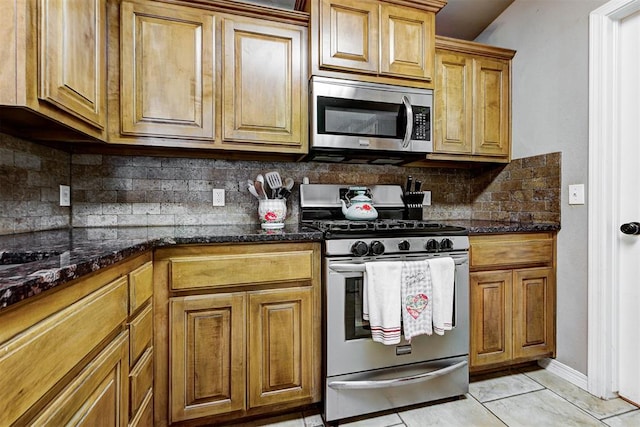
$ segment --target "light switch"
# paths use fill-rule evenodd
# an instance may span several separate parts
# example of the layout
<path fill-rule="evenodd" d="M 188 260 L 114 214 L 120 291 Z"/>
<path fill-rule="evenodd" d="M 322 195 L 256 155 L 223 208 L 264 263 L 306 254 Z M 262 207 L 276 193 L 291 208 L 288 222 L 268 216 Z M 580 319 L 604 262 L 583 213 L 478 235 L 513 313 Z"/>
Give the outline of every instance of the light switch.
<path fill-rule="evenodd" d="M 585 204 L 584 184 L 577 184 L 573 185 L 569 185 L 569 205 Z"/>
<path fill-rule="evenodd" d="M 71 205 L 70 196 L 70 186 L 66 185 L 60 185 L 59 188 L 59 205 L 64 207 L 68 207 Z"/>

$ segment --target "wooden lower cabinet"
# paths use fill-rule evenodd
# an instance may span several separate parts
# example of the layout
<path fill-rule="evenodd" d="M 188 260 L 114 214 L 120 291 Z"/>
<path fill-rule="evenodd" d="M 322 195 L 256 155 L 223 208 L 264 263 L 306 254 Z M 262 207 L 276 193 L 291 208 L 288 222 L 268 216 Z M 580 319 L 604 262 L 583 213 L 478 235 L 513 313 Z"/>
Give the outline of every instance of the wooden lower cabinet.
<path fill-rule="evenodd" d="M 246 380 L 245 355 L 245 295 L 241 293 L 234 294 L 204 295 L 172 298 L 170 302 L 171 324 L 171 364 L 170 371 L 172 388 L 171 392 L 171 421 L 179 421 L 241 410 L 245 408 L 245 384 Z"/>
<path fill-rule="evenodd" d="M 260 244 L 210 245 L 182 247 L 158 250 L 156 256 L 155 278 L 158 284 L 154 298 L 156 311 L 155 426 L 189 421 L 189 425 L 227 422 L 248 416 L 266 414 L 274 410 L 292 409 L 320 401 L 320 247 L 318 243 L 265 243 Z M 232 275 L 240 260 L 245 260 L 243 275 Z M 238 284 L 231 283 L 228 277 L 238 277 Z M 296 269 L 291 268 L 291 260 L 296 260 Z"/>
<path fill-rule="evenodd" d="M 285 401 L 312 400 L 314 380 L 313 375 L 313 344 L 314 330 L 312 313 L 313 301 L 313 290 L 307 287 L 276 290 L 251 292 L 248 296 L 248 352 L 250 356 L 248 362 L 248 407 L 253 408 L 268 405 L 274 405 Z"/>
<path fill-rule="evenodd" d="M 57 426 L 68 425 L 92 427 L 97 426 L 126 426 L 128 422 L 127 405 L 128 345 L 128 332 L 123 332 L 102 352 L 93 360 L 87 366 L 61 394 L 50 403 L 46 409 L 29 424 L 35 426 Z"/>
<path fill-rule="evenodd" d="M 542 358 L 555 356 L 555 317 L 556 293 L 554 260 L 555 236 L 547 233 L 542 235 L 531 234 L 525 235 L 471 236 L 471 265 L 470 282 L 471 304 L 470 366 L 472 372 L 501 367 Z M 507 256 L 496 256 L 506 248 L 513 248 Z M 527 263 L 538 266 L 526 267 Z"/>
<path fill-rule="evenodd" d="M 152 352 L 149 348 L 135 365 L 130 354 L 130 335 L 136 334 L 136 341 L 150 347 L 152 332 L 140 333 L 143 328 L 129 329 L 131 319 L 148 316 L 146 308 L 134 313 L 129 313 L 130 275 L 151 268 L 151 252 L 131 258 L 50 291 L 39 298 L 28 300 L 0 312 L 0 401 L 7 402 L 0 414 L 0 425 L 45 425 L 128 426 L 132 414 L 140 421 L 145 419 L 144 406 L 150 399 L 145 400 L 152 388 Z M 152 286 L 152 275 L 147 274 L 139 277 L 138 284 L 145 289 Z M 151 294 L 145 304 L 150 308 Z M 134 425 L 152 425 L 142 422 Z"/>

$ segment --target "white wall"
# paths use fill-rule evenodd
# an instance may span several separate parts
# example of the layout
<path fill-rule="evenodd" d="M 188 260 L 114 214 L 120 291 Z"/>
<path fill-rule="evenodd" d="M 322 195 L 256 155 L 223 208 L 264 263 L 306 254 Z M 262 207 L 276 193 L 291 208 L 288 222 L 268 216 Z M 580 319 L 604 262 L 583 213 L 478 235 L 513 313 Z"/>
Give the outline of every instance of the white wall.
<path fill-rule="evenodd" d="M 588 182 L 588 14 L 603 4 L 606 0 L 517 0 L 475 40 L 477 41 L 518 51 L 513 61 L 512 102 L 512 123 L 513 159 L 557 151 L 562 151 L 561 230 L 558 235 L 557 280 L 557 360 L 562 363 L 586 375 L 587 369 L 587 205 L 568 205 L 568 185 Z"/>

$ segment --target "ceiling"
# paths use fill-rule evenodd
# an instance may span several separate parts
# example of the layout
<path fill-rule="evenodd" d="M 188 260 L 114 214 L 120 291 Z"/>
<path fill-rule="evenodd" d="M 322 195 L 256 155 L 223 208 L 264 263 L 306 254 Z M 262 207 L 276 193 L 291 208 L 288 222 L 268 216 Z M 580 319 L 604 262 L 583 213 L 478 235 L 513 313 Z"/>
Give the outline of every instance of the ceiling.
<path fill-rule="evenodd" d="M 448 0 L 447 4 L 436 16 L 436 33 L 439 35 L 457 38 L 467 40 L 473 40 L 498 16 L 515 0 Z M 239 0 L 252 3 L 256 3 L 268 6 L 293 10 L 296 4 L 304 4 L 304 0 Z"/>
<path fill-rule="evenodd" d="M 436 34 L 466 40 L 473 40 L 511 4 L 515 0 L 448 0 L 447 4 L 436 16 Z"/>

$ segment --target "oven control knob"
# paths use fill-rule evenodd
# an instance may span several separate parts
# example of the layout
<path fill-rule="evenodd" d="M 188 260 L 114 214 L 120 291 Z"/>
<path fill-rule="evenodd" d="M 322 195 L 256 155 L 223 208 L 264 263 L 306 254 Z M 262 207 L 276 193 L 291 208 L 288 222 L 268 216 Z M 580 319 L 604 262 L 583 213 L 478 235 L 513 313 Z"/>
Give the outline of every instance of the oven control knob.
<path fill-rule="evenodd" d="M 351 249 L 351 253 L 355 256 L 366 256 L 369 250 L 368 246 L 365 242 L 361 241 L 357 241 L 352 245 Z"/>
<path fill-rule="evenodd" d="M 440 241 L 440 250 L 443 251 L 449 251 L 453 249 L 453 243 L 450 239 L 446 238 Z"/>
<path fill-rule="evenodd" d="M 439 249 L 439 243 L 434 239 L 429 239 L 426 244 L 425 247 L 425 249 L 429 252 L 437 252 Z"/>
<path fill-rule="evenodd" d="M 370 249 L 372 254 L 375 255 L 381 255 L 385 252 L 385 247 L 383 243 L 379 241 L 372 241 L 370 244 Z"/>
<path fill-rule="evenodd" d="M 403 240 L 398 243 L 398 249 L 404 251 L 408 251 L 410 248 L 410 242 L 406 240 Z"/>

